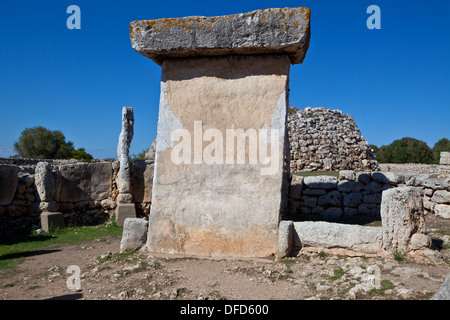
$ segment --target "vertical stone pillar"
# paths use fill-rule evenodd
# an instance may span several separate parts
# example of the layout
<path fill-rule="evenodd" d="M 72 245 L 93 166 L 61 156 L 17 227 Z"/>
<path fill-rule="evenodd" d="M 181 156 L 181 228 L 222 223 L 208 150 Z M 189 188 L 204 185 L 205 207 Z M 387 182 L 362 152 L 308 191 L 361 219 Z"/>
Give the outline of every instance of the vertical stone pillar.
<path fill-rule="evenodd" d="M 64 218 L 62 213 L 58 212 L 58 206 L 55 200 L 56 188 L 55 180 L 53 174 L 52 166 L 47 162 L 40 162 L 36 165 L 35 172 L 35 183 L 40 202 L 39 207 L 41 211 L 41 226 L 44 231 L 47 232 L 52 228 L 64 228 L 65 226 Z"/>
<path fill-rule="evenodd" d="M 193 17 L 132 22 L 130 26 L 132 46 L 138 52 L 150 58 L 162 67 L 160 103 L 152 200 L 147 246 L 151 252 L 205 256 L 265 257 L 276 254 L 280 215 L 287 203 L 286 195 L 289 171 L 289 150 L 286 130 L 290 65 L 303 62 L 309 43 L 309 9 L 303 8 L 256 10 L 250 13 L 216 17 Z"/>
<path fill-rule="evenodd" d="M 129 156 L 129 150 L 134 133 L 134 118 L 133 109 L 129 107 L 123 107 L 122 112 L 122 129 L 119 137 L 119 141 L 117 150 L 119 165 L 119 170 L 116 178 L 116 182 L 119 193 L 117 197 L 118 204 L 115 211 L 115 216 L 117 225 L 122 226 L 124 222 L 125 218 L 136 218 L 135 204 L 133 202 L 131 176 L 131 166 Z"/>

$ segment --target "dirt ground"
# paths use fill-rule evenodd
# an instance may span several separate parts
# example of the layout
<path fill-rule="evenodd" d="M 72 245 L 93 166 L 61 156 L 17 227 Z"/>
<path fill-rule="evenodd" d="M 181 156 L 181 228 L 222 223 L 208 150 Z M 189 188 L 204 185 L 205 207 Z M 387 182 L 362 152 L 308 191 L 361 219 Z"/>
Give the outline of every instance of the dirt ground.
<path fill-rule="evenodd" d="M 440 244 L 444 260 L 438 263 L 420 263 L 409 261 L 407 257 L 402 261 L 378 258 L 335 256 L 318 253 L 299 254 L 299 256 L 278 261 L 259 259 L 244 260 L 236 259 L 217 259 L 152 255 L 146 251 L 119 253 L 120 238 L 111 238 L 105 241 L 99 240 L 77 245 L 67 245 L 56 248 L 29 253 L 17 270 L 0 277 L 0 299 L 5 300 L 77 299 L 90 300 L 181 300 L 215 300 L 219 299 L 236 300 L 250 300 L 357 299 L 397 300 L 402 299 L 430 299 L 438 290 L 450 271 L 450 251 L 448 247 L 450 231 L 450 222 L 433 216 L 426 217 L 429 234 Z M 68 288 L 67 283 L 72 274 L 66 272 L 71 265 L 77 265 L 80 271 L 81 289 Z M 365 283 L 374 266 L 379 268 L 381 281 L 371 291 L 360 285 Z"/>

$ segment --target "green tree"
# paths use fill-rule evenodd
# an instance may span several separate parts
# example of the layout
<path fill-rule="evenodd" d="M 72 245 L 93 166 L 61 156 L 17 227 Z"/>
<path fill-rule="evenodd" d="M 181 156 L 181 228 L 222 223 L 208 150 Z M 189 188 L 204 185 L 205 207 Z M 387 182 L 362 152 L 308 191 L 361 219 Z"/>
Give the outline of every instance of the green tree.
<path fill-rule="evenodd" d="M 446 138 L 442 138 L 438 142 L 437 141 L 433 147 L 433 156 L 436 164 L 440 162 L 440 153 L 443 152 L 450 152 L 450 140 Z"/>
<path fill-rule="evenodd" d="M 433 152 L 431 148 L 424 142 L 410 137 L 406 137 L 401 139 L 396 140 L 389 145 L 385 145 L 381 147 L 375 152 L 378 162 L 383 163 L 419 163 L 428 164 L 433 163 Z"/>
<path fill-rule="evenodd" d="M 82 148 L 75 151 L 73 143 L 70 141 L 66 142 L 66 138 L 62 132 L 58 130 L 52 131 L 40 126 L 32 128 L 26 128 L 21 134 L 20 138 L 14 145 L 15 149 L 20 157 L 25 158 L 48 159 L 69 159 L 75 157 L 86 157 L 92 159 L 92 156 L 88 154 Z"/>

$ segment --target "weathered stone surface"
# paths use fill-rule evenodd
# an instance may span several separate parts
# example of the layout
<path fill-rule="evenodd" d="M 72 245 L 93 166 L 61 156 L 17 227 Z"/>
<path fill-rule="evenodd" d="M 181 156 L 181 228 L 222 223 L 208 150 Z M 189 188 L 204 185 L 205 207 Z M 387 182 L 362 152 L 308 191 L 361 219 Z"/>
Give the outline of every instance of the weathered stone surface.
<path fill-rule="evenodd" d="M 291 171 L 320 171 L 343 170 L 368 171 L 379 170 L 378 164 L 370 147 L 363 137 L 354 120 L 351 116 L 345 114 L 340 110 L 333 110 L 321 107 L 317 108 L 308 107 L 302 110 L 289 107 L 288 122 L 291 158 L 290 163 Z M 354 175 L 350 172 L 346 173 L 341 174 L 349 174 L 348 180 L 352 181 Z"/>
<path fill-rule="evenodd" d="M 136 213 L 135 204 L 133 203 L 123 203 L 117 205 L 114 213 L 115 215 L 116 223 L 119 227 L 124 225 L 124 221 L 128 218 L 136 218 Z"/>
<path fill-rule="evenodd" d="M 135 251 L 141 249 L 145 244 L 147 240 L 148 221 L 138 218 L 125 218 L 123 226 L 123 232 L 120 245 L 120 252 L 131 251 Z"/>
<path fill-rule="evenodd" d="M 119 171 L 116 178 L 116 183 L 120 194 L 132 194 L 131 172 L 129 154 L 129 150 L 131 142 L 133 138 L 134 132 L 134 118 L 133 109 L 129 107 L 123 107 L 122 112 L 122 128 L 121 132 L 119 136 L 119 141 L 117 150 L 118 160 L 120 164 Z"/>
<path fill-rule="evenodd" d="M 424 248 L 429 248 L 431 245 L 431 239 L 428 235 L 421 233 L 416 233 L 411 236 L 410 243 L 409 242 L 410 249 L 415 250 L 421 249 Z"/>
<path fill-rule="evenodd" d="M 303 186 L 303 177 L 295 175 L 294 176 L 293 174 L 289 192 L 289 197 L 293 199 L 301 199 Z"/>
<path fill-rule="evenodd" d="M 307 246 L 325 248 L 342 248 L 365 253 L 377 253 L 381 251 L 382 231 L 381 227 L 365 227 L 357 225 L 352 225 L 324 222 L 294 222 L 294 246 L 298 247 Z"/>
<path fill-rule="evenodd" d="M 151 202 L 152 198 L 152 190 L 154 170 L 154 165 L 153 161 L 148 161 L 140 160 L 134 162 L 134 169 L 132 182 L 133 190 L 133 202 Z"/>
<path fill-rule="evenodd" d="M 425 233 L 426 229 L 425 225 L 423 203 L 422 196 L 420 188 L 412 187 L 397 187 L 382 192 L 381 212 L 383 235 L 383 249 L 391 253 L 397 251 L 405 253 L 409 251 L 409 245 L 410 239 L 414 233 Z"/>
<path fill-rule="evenodd" d="M 340 181 L 338 184 L 337 189 L 341 192 L 357 192 L 361 191 L 364 187 L 364 184 L 360 182 L 348 181 Z"/>
<path fill-rule="evenodd" d="M 339 173 L 339 180 L 342 181 L 344 180 L 349 181 L 355 181 L 356 179 L 356 175 L 355 171 L 351 170 L 341 170 Z"/>
<path fill-rule="evenodd" d="M 450 165 L 450 152 L 441 152 L 440 155 L 440 164 L 443 165 Z"/>
<path fill-rule="evenodd" d="M 450 273 L 446 278 L 444 282 L 441 286 L 439 290 L 432 298 L 432 300 L 450 300 Z"/>
<path fill-rule="evenodd" d="M 161 65 L 165 59 L 178 58 L 185 58 L 203 56 L 228 55 L 281 54 L 288 55 L 292 64 L 302 63 L 309 45 L 310 31 L 309 27 L 310 12 L 309 8 L 287 8 L 277 9 L 258 10 L 247 13 L 224 16 L 210 17 L 195 16 L 179 18 L 151 20 L 135 21 L 130 23 L 130 36 L 133 49 Z"/>
<path fill-rule="evenodd" d="M 293 245 L 294 240 L 293 235 L 294 226 L 293 221 L 288 221 L 282 220 L 279 225 L 277 246 L 276 257 L 277 259 L 281 259 L 290 255 Z"/>
<path fill-rule="evenodd" d="M 101 162 L 99 163 L 87 163 L 60 165 L 57 167 L 61 181 L 59 184 L 59 190 L 56 201 L 60 202 L 75 202 L 95 200 L 100 201 L 107 198 L 111 195 L 112 181 L 112 167 L 110 162 Z"/>
<path fill-rule="evenodd" d="M 435 190 L 437 190 L 450 189 L 450 179 L 438 178 L 431 178 L 427 179 L 422 182 L 422 186 L 428 188 Z"/>
<path fill-rule="evenodd" d="M 44 212 L 42 213 L 41 214 L 41 227 L 45 232 L 49 232 L 50 231 L 54 228 L 63 228 L 65 227 L 65 223 L 64 218 L 62 213 L 58 212 Z"/>
<path fill-rule="evenodd" d="M 436 191 L 435 191 L 431 199 L 433 202 L 441 204 L 445 203 L 450 204 L 450 191 L 444 190 L 438 190 Z"/>
<path fill-rule="evenodd" d="M 404 183 L 406 179 L 405 175 L 401 173 L 391 172 L 373 172 L 371 175 L 372 179 L 378 182 L 386 184 L 386 183 L 393 184 L 398 185 L 396 184 Z"/>
<path fill-rule="evenodd" d="M 356 193 L 351 193 L 344 195 L 343 200 L 343 205 L 346 207 L 357 207 L 361 202 L 362 198 L 362 194 L 358 192 L 354 192 Z"/>
<path fill-rule="evenodd" d="M 446 219 L 450 219 L 450 205 L 444 204 L 436 204 L 434 207 L 434 211 L 436 215 L 442 218 Z"/>
<path fill-rule="evenodd" d="M 325 176 L 309 176 L 304 178 L 304 183 L 308 188 L 315 189 L 333 189 L 337 187 L 338 181 L 336 177 L 331 176 L 327 176 L 323 175 Z"/>
<path fill-rule="evenodd" d="M 256 55 L 197 58 L 193 59 L 166 59 L 163 63 L 156 157 L 151 213 L 149 219 L 149 232 L 148 249 L 153 252 L 186 254 L 202 256 L 266 257 L 276 252 L 279 216 L 287 193 L 282 192 L 286 177 L 283 161 L 287 150 L 286 127 L 288 80 L 290 61 L 286 55 Z M 218 159 L 218 163 L 209 164 L 202 161 L 195 165 L 195 153 L 188 161 L 174 162 L 172 153 L 177 144 L 171 138 L 173 132 L 179 129 L 185 129 L 194 141 L 196 132 L 217 129 L 225 140 L 227 129 L 240 129 L 244 131 L 250 128 L 256 130 L 269 129 L 279 133 L 279 140 L 274 143 L 263 144 L 275 154 L 270 165 L 259 162 L 252 164 L 247 160 L 240 165 L 234 158 L 234 163 L 226 164 L 226 152 Z M 200 148 L 204 150 L 210 143 L 204 140 Z M 244 149 L 245 153 L 249 155 L 248 142 Z"/>
<path fill-rule="evenodd" d="M 36 165 L 35 172 L 35 183 L 38 195 L 39 195 L 40 201 L 45 202 L 54 201 L 55 192 L 56 192 L 55 186 L 55 182 L 53 174 L 52 167 L 48 162 L 40 162 Z"/>
<path fill-rule="evenodd" d="M 338 191 L 336 190 L 328 192 L 326 195 L 318 197 L 318 205 L 323 207 L 334 206 L 336 207 L 341 205 L 341 193 Z"/>
<path fill-rule="evenodd" d="M 10 205 L 14 197 L 15 192 L 18 185 L 18 179 L 19 167 L 14 165 L 0 165 L 0 205 L 5 206 Z"/>

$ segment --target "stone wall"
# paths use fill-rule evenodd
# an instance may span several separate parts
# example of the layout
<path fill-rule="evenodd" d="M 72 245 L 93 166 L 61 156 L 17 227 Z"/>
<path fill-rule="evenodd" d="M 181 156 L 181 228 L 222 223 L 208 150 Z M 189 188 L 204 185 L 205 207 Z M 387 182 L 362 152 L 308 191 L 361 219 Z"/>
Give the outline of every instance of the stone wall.
<path fill-rule="evenodd" d="M 371 149 L 368 144 L 364 139 L 353 118 L 339 110 L 333 110 L 321 107 L 319 108 L 307 108 L 300 110 L 290 107 L 288 118 L 288 126 L 290 143 L 291 159 L 291 171 L 322 171 L 345 170 L 368 171 L 375 171 L 379 170 L 379 166 Z"/>
<path fill-rule="evenodd" d="M 314 176 L 302 177 L 293 175 L 289 195 L 289 217 L 294 219 L 302 215 L 313 215 L 322 219 L 333 219 L 360 216 L 371 216 L 379 219 L 383 191 L 394 187 L 405 186 L 413 186 L 421 188 L 425 214 L 431 213 L 446 219 L 450 218 L 450 179 L 438 178 L 433 178 L 428 175 L 422 174 L 397 173 L 389 172 L 357 172 L 349 170 L 339 171 L 339 177 L 329 176 Z"/>
<path fill-rule="evenodd" d="M 59 164 L 55 161 L 51 168 L 54 185 L 54 205 L 58 211 L 63 213 L 67 225 L 89 225 L 103 222 L 111 216 L 116 205 L 116 198 L 118 193 L 115 181 L 119 167 L 118 161 L 114 162 L 74 163 Z M 42 186 L 37 186 L 35 180 L 35 171 L 36 165 L 29 165 L 27 162 L 26 166 L 8 165 L 0 165 L 0 238 L 6 238 L 20 229 L 38 229 L 40 222 L 40 215 L 44 208 L 45 199 L 40 199 L 38 189 Z M 147 217 L 150 209 L 153 178 L 153 161 L 136 161 L 131 167 L 134 199 L 138 216 Z"/>

